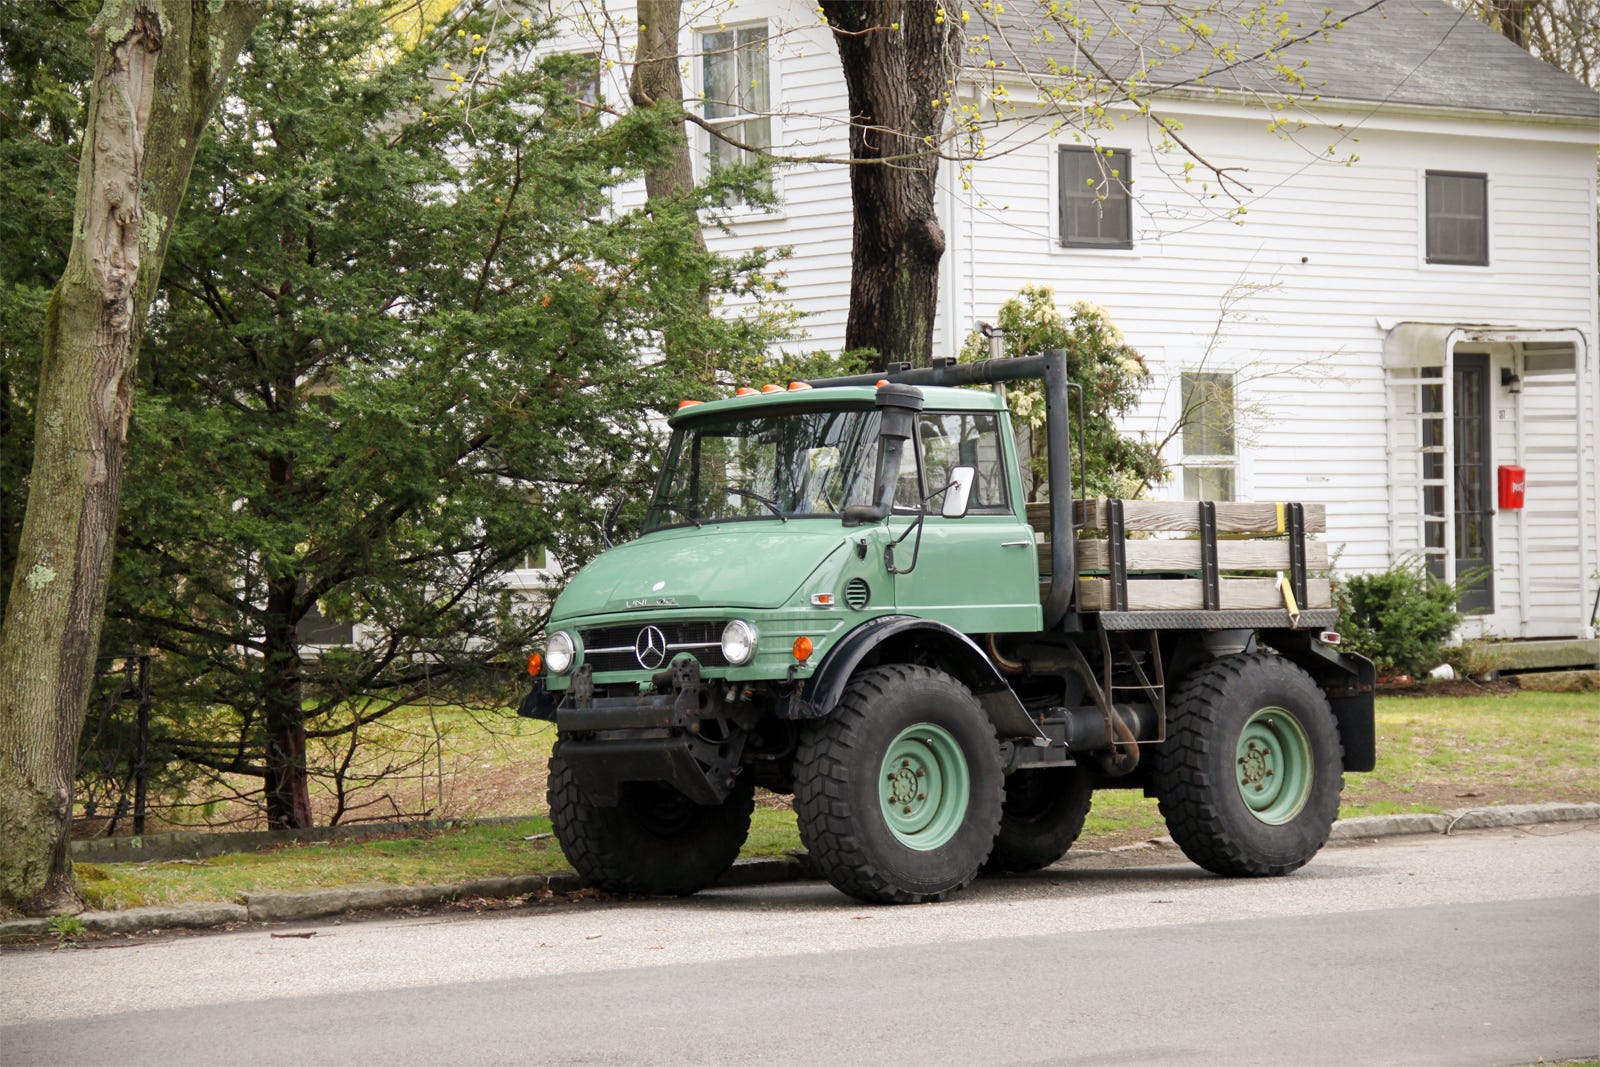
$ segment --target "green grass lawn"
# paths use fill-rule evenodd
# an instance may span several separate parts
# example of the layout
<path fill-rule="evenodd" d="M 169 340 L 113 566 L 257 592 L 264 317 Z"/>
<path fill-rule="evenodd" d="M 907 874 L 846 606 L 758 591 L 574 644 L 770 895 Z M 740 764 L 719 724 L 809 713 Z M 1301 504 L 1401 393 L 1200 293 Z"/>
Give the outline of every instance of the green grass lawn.
<path fill-rule="evenodd" d="M 1450 809 L 1501 803 L 1600 800 L 1600 702 L 1591 695 L 1524 692 L 1468 698 L 1381 698 L 1377 704 L 1378 768 L 1370 774 L 1347 776 L 1342 816 Z M 90 908 L 119 908 L 200 900 L 237 900 L 242 893 L 370 884 L 442 884 L 482 878 L 564 870 L 567 866 L 543 817 L 510 824 L 453 828 L 424 835 L 345 844 L 315 843 L 195 861 L 76 865 L 79 889 Z M 464 777 L 481 779 L 448 786 L 470 792 L 483 780 L 503 783 L 490 790 L 497 797 L 507 789 L 504 783 L 538 782 L 537 790 L 510 790 L 523 809 L 543 810 L 542 763 L 551 739 L 545 723 L 544 729 L 494 735 L 492 742 L 451 757 Z M 1098 792 L 1079 847 L 1092 848 L 1152 838 L 1165 832 L 1155 803 L 1135 790 Z M 801 846 L 792 810 L 759 807 L 743 856 L 780 856 Z M 451 733 L 473 738 L 463 721 Z"/>

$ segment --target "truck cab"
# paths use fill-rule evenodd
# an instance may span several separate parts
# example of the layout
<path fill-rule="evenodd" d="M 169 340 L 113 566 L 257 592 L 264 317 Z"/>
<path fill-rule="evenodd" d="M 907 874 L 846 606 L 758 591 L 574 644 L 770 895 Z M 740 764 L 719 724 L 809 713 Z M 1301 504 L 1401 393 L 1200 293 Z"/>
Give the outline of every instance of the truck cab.
<path fill-rule="evenodd" d="M 987 870 L 1029 870 L 1055 862 L 1073 843 L 1097 788 L 1142 788 L 1159 797 L 1177 841 L 1201 864 L 1224 874 L 1282 874 L 1308 861 L 1328 836 L 1343 771 L 1371 767 L 1371 664 L 1336 651 L 1327 609 L 1225 611 L 1211 589 L 1199 612 L 1079 611 L 1078 524 L 1088 502 L 1073 503 L 1064 352 L 1046 355 L 789 385 L 681 407 L 641 536 L 600 555 L 572 579 L 553 607 L 533 689 L 521 710 L 557 723 L 548 794 L 557 838 L 586 882 L 616 892 L 684 894 L 709 885 L 731 865 L 747 833 L 755 787 L 793 795 L 802 837 L 815 864 L 840 889 L 863 900 L 896 903 L 941 899 Z M 1006 402 L 988 384 L 1042 376 L 1049 410 L 1051 504 L 1026 501 Z M 1233 745 L 1226 765 L 1191 767 L 1211 760 L 1218 701 L 1232 705 L 1222 741 Z M 1222 826 L 1207 814 L 1219 796 L 1230 806 Z M 1126 571 L 1108 574 L 1114 592 L 1127 586 Z"/>

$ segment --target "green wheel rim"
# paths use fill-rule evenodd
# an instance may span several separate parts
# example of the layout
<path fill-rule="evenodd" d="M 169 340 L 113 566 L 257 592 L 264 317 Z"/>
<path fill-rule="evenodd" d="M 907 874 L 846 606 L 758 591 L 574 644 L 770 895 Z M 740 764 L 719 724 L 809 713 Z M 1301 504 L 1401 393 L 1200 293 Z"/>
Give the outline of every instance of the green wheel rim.
<path fill-rule="evenodd" d="M 1282 708 L 1269 707 L 1257 711 L 1245 724 L 1236 746 L 1236 766 L 1238 789 L 1247 807 L 1258 820 L 1269 825 L 1280 825 L 1291 821 L 1303 810 L 1310 795 L 1314 774 L 1310 740 L 1304 728 L 1294 716 Z"/>
<path fill-rule="evenodd" d="M 967 761 L 951 732 L 934 724 L 919 723 L 902 730 L 888 746 L 878 779 L 881 812 L 897 841 L 917 851 L 930 851 L 945 845 L 954 837 L 964 821 L 969 804 L 971 787 Z"/>

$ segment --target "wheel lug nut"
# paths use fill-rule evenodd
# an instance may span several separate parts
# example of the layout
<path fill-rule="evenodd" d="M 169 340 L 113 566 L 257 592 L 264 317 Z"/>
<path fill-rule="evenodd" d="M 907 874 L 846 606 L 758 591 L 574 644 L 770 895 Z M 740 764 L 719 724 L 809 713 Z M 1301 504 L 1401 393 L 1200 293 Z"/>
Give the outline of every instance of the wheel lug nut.
<path fill-rule="evenodd" d="M 926 794 L 918 794 L 916 798 L 919 801 L 924 801 L 928 798 Z"/>
<path fill-rule="evenodd" d="M 913 808 L 909 805 L 905 805 L 902 810 L 904 814 L 910 814 Z"/>
<path fill-rule="evenodd" d="M 920 769 L 915 772 L 915 777 L 920 778 L 924 778 L 926 773 L 925 770 Z"/>

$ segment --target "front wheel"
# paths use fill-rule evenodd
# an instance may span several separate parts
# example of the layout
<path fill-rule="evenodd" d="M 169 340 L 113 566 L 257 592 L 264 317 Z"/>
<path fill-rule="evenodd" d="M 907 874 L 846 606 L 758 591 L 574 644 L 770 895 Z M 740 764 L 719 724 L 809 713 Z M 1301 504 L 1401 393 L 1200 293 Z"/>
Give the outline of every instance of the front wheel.
<path fill-rule="evenodd" d="M 738 784 L 720 805 L 698 805 L 663 782 L 622 783 L 617 807 L 596 806 L 586 795 L 562 754 L 559 741 L 550 758 L 548 798 L 554 832 L 569 862 L 585 884 L 609 892 L 648 895 L 688 895 L 710 885 L 732 866 L 748 834 L 753 808 L 753 786 Z"/>
<path fill-rule="evenodd" d="M 1292 662 L 1274 654 L 1227 656 L 1202 667 L 1181 684 L 1169 708 L 1167 739 L 1156 752 L 1155 781 L 1160 808 L 1173 838 L 1191 860 L 1214 873 L 1235 876 L 1283 875 L 1306 864 L 1325 844 L 1338 811 L 1342 786 L 1342 748 L 1329 703 L 1312 678 Z"/>
<path fill-rule="evenodd" d="M 872 668 L 855 676 L 829 717 L 806 724 L 797 752 L 795 805 L 801 838 L 818 869 L 835 887 L 860 900 L 877 903 L 914 903 L 938 900 L 970 883 L 986 859 L 1000 823 L 1003 777 L 993 726 L 970 692 L 950 676 L 925 667 L 896 665 Z"/>

